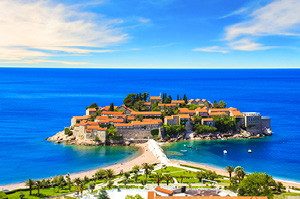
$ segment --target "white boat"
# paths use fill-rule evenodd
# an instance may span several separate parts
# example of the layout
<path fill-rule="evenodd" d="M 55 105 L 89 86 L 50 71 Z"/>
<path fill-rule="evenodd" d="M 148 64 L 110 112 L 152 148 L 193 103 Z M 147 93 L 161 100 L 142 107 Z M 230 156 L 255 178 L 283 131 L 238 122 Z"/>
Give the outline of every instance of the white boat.
<path fill-rule="evenodd" d="M 248 153 L 252 153 L 252 150 L 250 149 L 249 148 Z"/>
<path fill-rule="evenodd" d="M 227 150 L 224 150 L 223 153 L 226 154 L 227 154 Z"/>
<path fill-rule="evenodd" d="M 187 150 L 179 150 L 182 152 L 187 152 Z"/>
<path fill-rule="evenodd" d="M 185 144 L 184 146 L 186 146 Z"/>

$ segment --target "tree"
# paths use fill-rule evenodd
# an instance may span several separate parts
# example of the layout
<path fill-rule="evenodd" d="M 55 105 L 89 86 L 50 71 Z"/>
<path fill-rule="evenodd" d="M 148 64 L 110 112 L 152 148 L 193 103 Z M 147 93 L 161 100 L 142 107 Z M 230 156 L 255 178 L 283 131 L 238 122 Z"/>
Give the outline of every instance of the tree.
<path fill-rule="evenodd" d="M 284 189 L 283 183 L 281 182 L 277 182 L 275 186 L 277 191 L 280 192 L 282 192 L 282 189 Z"/>
<path fill-rule="evenodd" d="M 141 179 L 141 183 L 144 187 L 147 183 L 147 179 Z"/>
<path fill-rule="evenodd" d="M 225 168 L 229 175 L 230 183 L 230 188 L 231 186 L 231 182 L 232 174 L 234 171 L 234 167 L 232 166 L 228 166 Z"/>
<path fill-rule="evenodd" d="M 90 182 L 89 185 L 90 190 L 91 188 L 91 192 L 93 192 L 95 188 L 95 183 L 94 182 Z"/>
<path fill-rule="evenodd" d="M 64 131 L 65 135 L 71 136 L 73 133 L 69 128 L 65 128 Z"/>
<path fill-rule="evenodd" d="M 100 199 L 110 199 L 108 195 L 108 194 L 104 188 L 100 190 L 97 198 Z"/>
<path fill-rule="evenodd" d="M 244 179 L 242 181 L 240 185 L 239 186 L 238 195 L 241 196 L 267 196 L 269 199 L 273 197 L 273 193 L 270 188 L 271 185 L 272 187 L 275 183 L 274 178 L 273 180 L 272 176 L 267 175 L 264 173 L 256 173 L 256 172 L 249 175 Z"/>
<path fill-rule="evenodd" d="M 81 182 L 80 178 L 75 178 L 74 181 L 75 185 L 76 183 L 77 189 L 77 194 L 79 194 L 79 186 L 81 183 Z"/>
<path fill-rule="evenodd" d="M 196 173 L 196 177 L 199 181 L 200 183 L 204 177 L 204 172 L 200 171 L 197 171 Z"/>
<path fill-rule="evenodd" d="M 169 185 L 169 182 L 173 180 L 173 177 L 169 174 L 165 174 L 164 177 L 165 181 L 166 179 L 167 185 Z"/>
<path fill-rule="evenodd" d="M 83 180 L 84 184 L 86 184 L 91 180 L 86 176 L 85 175 Z"/>
<path fill-rule="evenodd" d="M 163 177 L 161 173 L 157 173 L 154 177 L 156 182 L 157 182 L 157 183 L 159 187 L 160 182 L 162 181 Z"/>
<path fill-rule="evenodd" d="M 114 103 L 111 103 L 108 111 L 114 111 Z"/>
<path fill-rule="evenodd" d="M 134 103 L 134 108 L 136 111 L 140 111 L 145 110 L 144 101 L 138 101 Z"/>
<path fill-rule="evenodd" d="M 142 170 L 143 168 L 146 176 L 146 182 L 148 179 L 148 174 L 150 166 L 148 163 L 143 163 L 142 166 Z"/>
<path fill-rule="evenodd" d="M 127 188 L 128 179 L 124 179 L 126 180 L 123 180 L 123 183 L 125 187 L 126 190 Z"/>
<path fill-rule="evenodd" d="M 132 169 L 132 170 L 134 173 L 138 173 L 140 169 L 140 166 L 139 165 L 135 165 Z"/>
<path fill-rule="evenodd" d="M 107 184 L 107 187 L 110 189 L 114 183 L 113 181 L 109 180 Z"/>
<path fill-rule="evenodd" d="M 184 94 L 183 99 L 187 105 L 188 101 L 186 95 L 187 94 Z"/>
<path fill-rule="evenodd" d="M 117 134 L 117 129 L 112 126 L 111 126 L 106 130 L 107 134 L 107 135 L 114 136 L 115 134 L 116 132 Z"/>
<path fill-rule="evenodd" d="M 62 188 L 63 190 L 63 186 L 67 183 L 66 182 L 63 175 L 61 175 L 58 177 L 57 184 L 61 190 Z"/>
<path fill-rule="evenodd" d="M 182 184 L 184 178 L 186 178 L 182 175 L 180 175 L 181 181 Z"/>
<path fill-rule="evenodd" d="M 194 127 L 194 132 L 197 134 L 203 134 L 212 133 L 218 130 L 216 129 L 218 128 L 211 126 L 202 125 L 198 124 L 195 124 Z"/>
<path fill-rule="evenodd" d="M 134 179 L 137 184 L 137 180 L 139 175 L 136 173 L 134 175 Z"/>
<path fill-rule="evenodd" d="M 166 170 L 167 168 L 167 166 L 166 165 L 162 165 L 161 170 L 161 174 L 165 168 Z"/>
<path fill-rule="evenodd" d="M 219 108 L 219 105 L 216 100 L 215 100 L 213 104 L 214 109 L 215 108 Z"/>
<path fill-rule="evenodd" d="M 228 130 L 232 130 L 235 131 L 236 129 L 236 123 L 234 118 L 230 116 L 221 116 L 215 115 L 214 114 L 213 119 L 215 122 L 215 126 L 217 129 L 219 131 L 224 133 L 230 131 Z"/>
<path fill-rule="evenodd" d="M 69 173 L 66 175 L 66 182 L 68 186 L 69 192 L 71 189 L 72 183 Z"/>
<path fill-rule="evenodd" d="M 44 179 L 42 179 L 41 183 L 41 187 L 43 190 L 46 186 L 46 180 Z"/>
<path fill-rule="evenodd" d="M 32 188 L 34 184 L 34 181 L 31 179 L 30 179 L 24 183 L 27 185 L 25 186 L 29 186 L 29 195 L 32 195 Z"/>
<path fill-rule="evenodd" d="M 6 192 L 0 191 L 0 199 L 7 199 L 8 198 L 6 194 L 4 193 Z"/>
<path fill-rule="evenodd" d="M 86 109 L 91 108 L 98 108 L 98 107 L 97 103 L 92 103 L 90 106 L 86 107 Z"/>
<path fill-rule="evenodd" d="M 105 177 L 109 180 L 113 177 L 114 173 L 115 172 L 111 169 L 106 169 L 105 172 Z"/>
<path fill-rule="evenodd" d="M 25 195 L 24 193 L 20 192 L 19 197 L 19 199 L 23 199 Z M 5 199 L 5 197 L 1 197 L 0 195 L 0 199 L 1 198 Z"/>
<path fill-rule="evenodd" d="M 96 171 L 95 176 L 97 180 L 105 178 L 105 170 L 104 169 L 100 169 Z"/>
<path fill-rule="evenodd" d="M 239 183 L 240 184 L 242 176 L 244 176 L 244 171 L 242 167 L 238 166 L 234 169 L 235 176 L 236 175 L 238 177 Z"/>
<path fill-rule="evenodd" d="M 81 182 L 79 186 L 79 190 L 81 194 L 82 197 L 83 191 L 85 189 L 85 185 L 84 182 Z"/>
<path fill-rule="evenodd" d="M 222 100 L 218 103 L 219 108 L 226 108 L 227 104 Z"/>
<path fill-rule="evenodd" d="M 128 180 L 130 176 L 130 173 L 129 172 L 125 172 L 124 175 L 124 177 Z"/>
<path fill-rule="evenodd" d="M 154 169 L 154 165 L 152 164 L 150 164 L 149 167 L 148 174 L 151 175 L 151 174 Z"/>
<path fill-rule="evenodd" d="M 123 100 L 125 106 L 128 107 L 132 108 L 134 104 L 136 101 L 136 94 L 134 93 L 130 94 L 128 94 L 127 97 L 124 98 L 124 102 Z"/>
<path fill-rule="evenodd" d="M 36 186 L 38 190 L 37 195 L 38 198 L 40 195 L 40 189 L 42 184 L 40 180 L 37 180 L 35 183 Z"/>

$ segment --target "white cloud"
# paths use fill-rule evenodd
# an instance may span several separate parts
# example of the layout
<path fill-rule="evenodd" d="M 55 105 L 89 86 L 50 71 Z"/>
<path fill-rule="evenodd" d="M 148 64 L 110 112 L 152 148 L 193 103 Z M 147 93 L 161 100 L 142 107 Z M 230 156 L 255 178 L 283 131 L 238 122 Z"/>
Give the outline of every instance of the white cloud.
<path fill-rule="evenodd" d="M 229 43 L 229 47 L 230 45 L 231 49 L 235 50 L 248 51 L 260 50 L 264 50 L 272 48 L 274 48 L 275 47 L 270 47 L 264 46 L 261 44 L 253 42 L 246 38 L 243 39 Z"/>
<path fill-rule="evenodd" d="M 224 53 L 228 53 L 228 50 L 223 49 L 217 46 L 210 46 L 212 47 L 197 48 L 192 50 L 192 51 L 196 51 L 209 52 L 215 52 Z"/>
<path fill-rule="evenodd" d="M 239 23 L 235 24 L 226 28 L 226 40 L 232 40 L 237 38 L 241 36 L 256 36 L 279 35 L 291 35 L 300 36 L 300 17 L 299 13 L 300 1 L 298 0 L 275 0 L 267 5 L 252 12 L 249 17 L 252 19 Z"/>
<path fill-rule="evenodd" d="M 249 9 L 247 8 L 243 8 L 239 9 L 228 14 L 224 16 L 220 17 L 221 18 L 225 18 L 230 17 L 235 15 L 239 15 L 239 14 L 243 13 Z"/>
<path fill-rule="evenodd" d="M 43 1 L 41 0 L 24 2 L 20 0 L 13 1 L 9 0 L 1 0 L 0 5 L 0 59 L 5 60 L 18 60 L 35 58 L 40 57 L 47 57 L 57 55 L 57 51 L 69 53 L 98 53 L 115 52 L 115 50 L 103 49 L 109 47 L 120 44 L 129 38 L 118 26 L 124 22 L 120 19 L 109 19 L 93 13 L 81 12 L 74 6 L 69 6 L 61 4 L 54 4 L 49 1 Z"/>

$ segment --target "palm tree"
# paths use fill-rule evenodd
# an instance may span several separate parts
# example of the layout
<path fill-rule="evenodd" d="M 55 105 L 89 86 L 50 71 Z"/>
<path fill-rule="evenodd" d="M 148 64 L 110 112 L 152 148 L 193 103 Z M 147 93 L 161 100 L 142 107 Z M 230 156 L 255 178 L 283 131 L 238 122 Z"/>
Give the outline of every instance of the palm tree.
<path fill-rule="evenodd" d="M 126 178 L 123 182 L 125 186 L 125 189 L 127 189 L 128 178 L 127 180 Z"/>
<path fill-rule="evenodd" d="M 141 179 L 141 183 L 144 187 L 146 185 L 147 181 L 146 179 Z"/>
<path fill-rule="evenodd" d="M 135 165 L 132 169 L 132 170 L 134 173 L 138 173 L 140 169 L 140 166 L 139 165 Z"/>
<path fill-rule="evenodd" d="M 143 163 L 142 166 L 142 170 L 143 168 L 146 176 L 146 182 L 148 178 L 148 174 L 150 166 L 148 163 Z"/>
<path fill-rule="evenodd" d="M 25 182 L 26 186 L 30 186 L 29 187 L 30 194 L 28 195 L 32 195 L 32 188 L 34 184 L 34 181 L 31 179 L 29 179 L 29 180 Z"/>
<path fill-rule="evenodd" d="M 159 187 L 160 182 L 162 181 L 163 177 L 161 173 L 158 173 L 155 175 L 155 179 Z"/>
<path fill-rule="evenodd" d="M 69 191 L 71 190 L 72 181 L 71 180 L 69 173 L 68 173 L 66 177 L 66 179 Z"/>
<path fill-rule="evenodd" d="M 139 175 L 136 173 L 134 175 L 134 179 L 137 184 L 137 180 Z"/>
<path fill-rule="evenodd" d="M 40 189 L 42 185 L 41 181 L 39 180 L 38 179 L 35 183 L 36 186 L 38 190 L 37 197 L 39 197 L 40 193 Z"/>
<path fill-rule="evenodd" d="M 84 184 L 86 184 L 91 180 L 86 176 L 84 176 L 84 180 L 83 178 Z"/>
<path fill-rule="evenodd" d="M 20 192 L 19 197 L 19 199 L 23 199 L 25 195 L 24 193 Z"/>
<path fill-rule="evenodd" d="M 89 187 L 91 190 L 92 193 L 95 188 L 95 181 L 94 183 L 93 181 L 89 183 Z"/>
<path fill-rule="evenodd" d="M 173 177 L 169 174 L 165 174 L 164 177 L 165 181 L 166 179 L 167 185 L 169 185 L 169 181 L 172 181 L 173 179 Z"/>
<path fill-rule="evenodd" d="M 149 175 L 151 175 L 151 174 L 154 169 L 154 165 L 152 163 L 149 167 Z"/>
<path fill-rule="evenodd" d="M 115 183 L 113 181 L 109 180 L 107 184 L 107 186 L 110 190 L 111 186 Z"/>
<path fill-rule="evenodd" d="M 107 169 L 106 171 L 105 169 L 105 177 L 109 180 L 113 177 L 114 173 L 115 172 L 111 169 Z"/>
<path fill-rule="evenodd" d="M 81 183 L 81 182 L 80 178 L 76 178 L 75 177 L 74 182 L 77 186 L 77 194 L 79 194 L 79 186 Z"/>
<path fill-rule="evenodd" d="M 81 196 L 82 196 L 84 188 L 85 188 L 85 186 L 84 182 L 81 182 L 79 186 L 79 190 L 81 194 Z"/>
<path fill-rule="evenodd" d="M 127 181 L 129 179 L 130 175 L 130 173 L 129 172 L 125 172 L 124 175 Z"/>
<path fill-rule="evenodd" d="M 165 166 L 164 164 L 161 168 L 161 172 L 162 174 L 163 170 L 167 168 L 166 164 Z"/>
<path fill-rule="evenodd" d="M 184 176 L 182 175 L 180 176 L 181 180 L 181 184 L 183 181 Z"/>
<path fill-rule="evenodd" d="M 42 179 L 41 184 L 41 188 L 44 189 L 46 185 L 46 180 L 44 179 Z"/>
<path fill-rule="evenodd" d="M 232 166 L 228 166 L 225 168 L 229 175 L 230 180 L 229 178 L 230 182 L 230 188 L 231 186 L 231 182 L 232 174 L 234 171 L 234 167 Z"/>
<path fill-rule="evenodd" d="M 237 166 L 234 170 L 235 175 L 238 177 L 239 183 L 240 185 L 240 181 L 242 174 L 242 172 L 243 168 L 239 166 Z"/>

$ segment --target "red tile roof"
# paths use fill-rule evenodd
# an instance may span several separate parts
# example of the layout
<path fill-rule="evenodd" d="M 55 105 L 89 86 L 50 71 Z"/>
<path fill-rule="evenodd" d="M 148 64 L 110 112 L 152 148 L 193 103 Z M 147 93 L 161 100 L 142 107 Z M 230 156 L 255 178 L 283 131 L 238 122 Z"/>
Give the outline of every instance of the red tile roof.
<path fill-rule="evenodd" d="M 208 112 L 208 110 L 203 108 L 198 108 L 197 107 L 196 112 Z"/>
<path fill-rule="evenodd" d="M 117 123 L 119 124 L 114 124 L 114 127 L 118 127 L 129 126 L 134 126 L 132 124 L 128 123 Z"/>
<path fill-rule="evenodd" d="M 95 113 L 96 109 L 97 108 L 88 108 L 89 111 L 94 111 Z"/>
<path fill-rule="evenodd" d="M 202 118 L 202 121 L 214 121 L 213 118 Z"/>
<path fill-rule="evenodd" d="M 149 102 L 144 102 L 145 107 L 146 106 L 150 106 L 152 104 Z"/>
<path fill-rule="evenodd" d="M 175 100 L 170 102 L 173 104 L 174 102 L 174 104 L 181 103 L 185 103 L 185 101 L 183 100 Z"/>
<path fill-rule="evenodd" d="M 104 111 L 100 114 L 105 115 L 121 115 L 124 113 L 122 112 L 107 111 Z"/>
<path fill-rule="evenodd" d="M 182 113 L 196 113 L 196 111 L 194 110 L 190 110 L 187 108 L 178 108 L 179 112 Z"/>
<path fill-rule="evenodd" d="M 75 118 L 77 120 L 86 120 L 90 118 L 90 115 L 86 115 L 82 116 L 73 116 L 73 118 Z"/>
<path fill-rule="evenodd" d="M 153 121 L 162 123 L 162 120 L 160 119 L 144 119 L 141 121 L 146 122 L 152 122 Z"/>
<path fill-rule="evenodd" d="M 155 192 L 153 191 L 148 191 L 148 197 L 146 198 L 151 199 L 155 199 Z"/>
<path fill-rule="evenodd" d="M 243 114 L 239 111 L 231 111 L 231 114 L 234 116 L 243 116 Z"/>
<path fill-rule="evenodd" d="M 173 195 L 173 191 L 161 188 L 162 187 L 157 186 L 155 189 L 157 191 L 171 195 L 172 193 Z"/>
<path fill-rule="evenodd" d="M 208 115 L 226 115 L 226 113 L 224 112 L 211 112 L 213 113 L 208 113 Z"/>
<path fill-rule="evenodd" d="M 227 112 L 230 110 L 227 108 L 213 108 L 215 109 L 210 109 L 211 112 Z"/>
<path fill-rule="evenodd" d="M 161 97 L 157 96 L 159 97 L 155 96 L 153 96 L 148 99 L 153 100 L 161 100 Z"/>
<path fill-rule="evenodd" d="M 128 115 L 127 120 L 135 120 L 135 117 L 133 116 L 129 116 Z"/>
<path fill-rule="evenodd" d="M 108 116 L 97 116 L 96 119 L 100 120 L 104 120 L 108 119 Z"/>
<path fill-rule="evenodd" d="M 131 112 L 131 115 L 161 115 L 161 112 L 154 112 L 143 111 L 139 112 Z"/>
<path fill-rule="evenodd" d="M 94 122 L 88 121 L 87 124 L 90 125 L 98 125 L 98 122 Z"/>
<path fill-rule="evenodd" d="M 149 122 L 151 121 L 147 122 L 133 121 L 130 123 L 134 126 L 139 125 L 156 125 L 160 122 L 156 121 L 153 121 Z"/>
<path fill-rule="evenodd" d="M 166 107 L 176 106 L 176 104 L 158 104 L 159 107 L 167 106 Z"/>
<path fill-rule="evenodd" d="M 180 119 L 190 119 L 191 118 L 190 115 L 186 114 L 181 114 L 179 115 Z"/>

